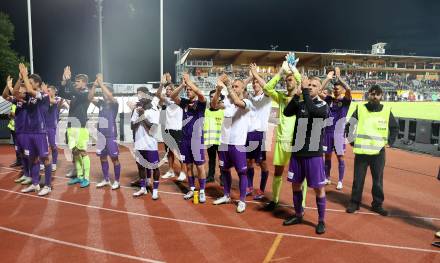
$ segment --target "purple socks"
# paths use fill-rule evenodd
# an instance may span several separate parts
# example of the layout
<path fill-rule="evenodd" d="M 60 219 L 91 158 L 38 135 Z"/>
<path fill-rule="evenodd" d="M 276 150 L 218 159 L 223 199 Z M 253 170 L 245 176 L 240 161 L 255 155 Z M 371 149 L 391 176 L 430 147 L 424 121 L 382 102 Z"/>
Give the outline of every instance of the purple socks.
<path fill-rule="evenodd" d="M 188 176 L 188 183 L 192 191 L 193 190 L 195 189 L 195 177 L 193 176 Z"/>
<path fill-rule="evenodd" d="M 342 159 L 339 163 L 338 169 L 339 171 L 339 181 L 342 182 L 344 177 L 345 167 L 345 161 L 343 160 Z"/>
<path fill-rule="evenodd" d="M 231 174 L 229 171 L 221 171 L 222 175 L 224 191 L 224 195 L 229 196 L 230 196 L 230 192 L 232 183 L 232 179 Z M 245 187 L 246 189 L 246 186 Z"/>
<path fill-rule="evenodd" d="M 31 172 L 32 180 L 32 184 L 35 185 L 39 184 L 39 174 L 40 166 L 39 162 L 37 162 L 32 164 Z"/>
<path fill-rule="evenodd" d="M 316 197 L 316 201 L 318 212 L 319 217 L 318 220 L 320 222 L 324 222 L 325 215 L 326 203 L 326 198 L 325 196 L 323 197 Z"/>
<path fill-rule="evenodd" d="M 115 181 L 118 181 L 119 183 L 121 170 L 121 166 L 119 163 L 118 165 L 114 165 L 114 171 L 115 177 Z"/>
<path fill-rule="evenodd" d="M 245 171 L 240 171 L 239 173 L 238 171 L 239 180 L 240 196 L 240 200 L 244 202 L 245 201 L 246 193 L 246 189 L 248 185 L 248 178 Z M 230 174 L 229 172 L 229 176 L 231 176 Z"/>
<path fill-rule="evenodd" d="M 293 193 L 293 202 L 296 216 L 298 217 L 302 217 L 304 212 L 302 204 L 303 195 L 302 197 L 302 191 L 296 191 L 294 192 Z"/>
<path fill-rule="evenodd" d="M 50 188 L 51 182 L 51 176 L 52 168 L 50 162 L 49 165 L 45 165 L 45 186 L 49 186 Z"/>
<path fill-rule="evenodd" d="M 331 164 L 331 160 L 325 160 L 324 163 L 326 177 L 327 179 L 330 178 Z"/>
<path fill-rule="evenodd" d="M 253 187 L 254 172 L 254 168 L 248 168 L 247 171 L 247 187 L 248 187 L 252 189 Z"/>
<path fill-rule="evenodd" d="M 55 148 L 52 148 L 52 164 L 57 164 L 58 154 L 58 152 L 57 147 L 53 147 Z"/>
<path fill-rule="evenodd" d="M 158 189 L 159 185 L 159 181 L 154 181 L 153 184 L 153 189 Z"/>
<path fill-rule="evenodd" d="M 31 177 L 30 173 L 29 164 L 29 160 L 26 158 L 22 158 L 22 162 L 23 168 L 22 167 L 24 175 L 24 176 L 29 177 Z"/>
<path fill-rule="evenodd" d="M 206 179 L 199 178 L 198 181 L 199 179 L 199 184 L 200 190 L 205 190 L 206 180 Z"/>
<path fill-rule="evenodd" d="M 103 162 L 101 160 L 101 165 L 104 179 L 107 181 L 109 181 L 109 163 L 107 161 Z"/>

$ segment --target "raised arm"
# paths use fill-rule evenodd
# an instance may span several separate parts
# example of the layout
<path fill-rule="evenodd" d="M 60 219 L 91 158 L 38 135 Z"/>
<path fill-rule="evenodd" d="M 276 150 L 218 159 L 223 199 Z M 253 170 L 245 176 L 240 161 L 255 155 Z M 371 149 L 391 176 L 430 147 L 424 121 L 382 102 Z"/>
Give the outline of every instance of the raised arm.
<path fill-rule="evenodd" d="M 224 105 L 220 105 L 219 101 L 221 94 L 222 89 L 224 88 L 224 84 L 223 81 L 221 81 L 222 76 L 218 78 L 216 86 L 216 91 L 214 94 L 212 99 L 210 103 L 211 104 L 211 108 L 218 109 L 223 109 L 224 107 Z"/>
<path fill-rule="evenodd" d="M 13 81 L 11 77 L 8 75 L 6 83 L 6 85 L 3 91 L 2 96 L 6 101 L 8 97 L 13 94 L 13 92 L 12 81 Z"/>
<path fill-rule="evenodd" d="M 100 72 L 96 77 L 97 77 L 96 82 L 97 80 L 97 83 L 101 89 L 103 93 L 109 100 L 115 103 L 116 102 L 117 102 L 116 98 L 114 98 L 113 94 L 105 84 L 104 84 L 103 80 L 103 76 Z"/>
<path fill-rule="evenodd" d="M 58 92 L 59 96 L 65 99 L 67 99 L 71 100 L 72 98 L 72 91 L 74 90 L 72 86 L 73 86 L 71 80 L 71 73 L 70 66 L 66 66 L 64 69 L 61 83 L 61 87 L 59 87 Z M 66 91 L 66 87 L 70 88 L 69 89 L 69 92 Z"/>
<path fill-rule="evenodd" d="M 16 82 L 13 89 L 12 94 L 13 97 L 18 98 L 19 96 L 19 91 L 22 81 L 22 77 L 20 73 L 19 74 L 19 78 Z"/>
<path fill-rule="evenodd" d="M 335 69 L 335 73 L 337 80 L 339 80 L 341 82 L 345 89 L 345 93 L 344 97 L 349 100 L 353 99 L 352 98 L 351 95 L 351 91 L 350 87 L 346 82 L 341 76 L 340 69 L 341 68 L 337 67 Z"/>
<path fill-rule="evenodd" d="M 325 79 L 322 84 L 322 89 L 325 89 L 330 81 L 333 79 L 335 72 L 333 71 L 329 71 Z"/>
<path fill-rule="evenodd" d="M 37 97 L 38 92 L 33 89 L 31 84 L 30 83 L 28 76 L 28 70 L 26 66 L 22 63 L 19 64 L 19 69 L 20 73 L 23 78 L 26 89 L 26 92 L 33 97 Z"/>
<path fill-rule="evenodd" d="M 253 78 L 254 78 L 251 72 L 249 70 L 249 76 L 243 81 L 244 87 L 247 87 L 248 84 L 252 82 Z"/>
<path fill-rule="evenodd" d="M 190 80 L 189 75 L 185 73 L 183 76 L 185 78 L 185 82 L 190 89 L 195 93 L 198 98 L 198 101 L 204 103 L 206 102 L 206 99 L 204 95 L 200 89 L 195 85 L 195 83 Z"/>
<path fill-rule="evenodd" d="M 97 106 L 97 102 L 98 102 L 96 98 L 95 97 L 96 89 L 98 85 L 98 80 L 96 79 L 93 84 L 89 91 L 87 97 L 88 95 L 88 100 L 92 103 Z"/>
<path fill-rule="evenodd" d="M 163 88 L 169 84 L 171 84 L 171 76 L 169 73 L 165 73 L 161 78 L 160 84 L 158 90 L 157 90 L 155 95 L 159 98 L 159 104 L 162 105 L 163 105 L 164 101 L 165 101 L 165 97 L 163 93 Z"/>
<path fill-rule="evenodd" d="M 257 80 L 261 87 L 264 87 L 266 85 L 266 81 L 258 74 L 257 69 L 257 65 L 254 63 L 253 62 L 250 66 L 250 73 L 252 74 L 250 74 L 253 78 Z"/>
<path fill-rule="evenodd" d="M 238 96 L 235 91 L 232 87 L 231 85 L 225 87 L 227 88 L 229 95 L 228 95 L 231 99 L 233 104 L 237 106 L 237 107 L 244 108 L 242 109 L 246 108 L 246 104 L 243 99 Z"/>
<path fill-rule="evenodd" d="M 186 84 L 184 79 L 183 77 L 181 84 L 177 87 L 179 88 L 174 89 L 170 96 L 170 97 L 175 103 L 179 105 L 181 100 L 179 95 L 181 91 L 182 91 Z"/>
<path fill-rule="evenodd" d="M 280 103 L 281 101 L 281 97 L 279 93 L 275 90 L 275 88 L 278 83 L 282 78 L 282 76 L 286 74 L 286 69 L 289 68 L 287 61 L 284 61 L 278 72 L 267 84 L 263 86 L 263 91 L 264 91 L 266 95 L 270 96 L 276 103 Z M 297 72 L 293 72 L 296 80 L 299 74 L 299 80 L 302 76 Z"/>
<path fill-rule="evenodd" d="M 318 107 L 313 101 L 313 97 L 312 99 L 310 95 L 310 90 L 309 85 L 310 87 L 310 82 L 307 77 L 303 77 L 302 86 L 302 92 L 305 105 L 306 108 L 311 116 L 309 117 L 318 118 L 326 118 L 328 114 L 328 110 L 327 106 L 324 101 L 321 103 L 325 104 Z"/>

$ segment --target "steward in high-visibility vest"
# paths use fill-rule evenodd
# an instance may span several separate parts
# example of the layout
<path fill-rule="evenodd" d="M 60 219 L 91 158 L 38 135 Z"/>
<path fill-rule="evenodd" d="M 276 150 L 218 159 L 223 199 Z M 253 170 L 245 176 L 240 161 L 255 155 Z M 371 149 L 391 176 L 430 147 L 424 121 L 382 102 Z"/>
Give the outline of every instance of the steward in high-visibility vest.
<path fill-rule="evenodd" d="M 222 109 L 217 110 L 215 109 L 208 108 L 205 110 L 204 131 L 204 144 L 208 146 L 213 145 L 220 145 L 220 142 L 221 128 L 224 117 L 224 110 Z"/>
<path fill-rule="evenodd" d="M 383 93 L 382 89 L 379 86 L 375 85 L 369 89 L 369 99 L 368 103 L 359 104 L 351 118 L 357 119 L 357 125 L 354 132 L 351 126 L 349 138 L 354 138 L 352 145 L 355 156 L 354 163 L 354 177 L 352 189 L 351 200 L 347 208 L 347 213 L 353 213 L 358 210 L 362 199 L 362 195 L 366 173 L 369 165 L 372 174 L 373 184 L 372 191 L 373 199 L 371 210 L 383 216 L 387 216 L 388 212 L 383 209 L 382 205 L 384 200 L 383 183 L 383 172 L 385 164 L 385 146 L 393 144 L 398 134 L 398 125 L 389 107 L 380 103 Z M 350 124 L 347 124 L 347 131 Z"/>
<path fill-rule="evenodd" d="M 15 122 L 14 118 L 16 109 L 16 105 L 12 103 L 10 112 L 9 117 L 10 119 L 7 127 L 13 132 L 14 130 L 15 132 Z"/>
<path fill-rule="evenodd" d="M 12 103 L 10 113 L 9 112 L 9 117 L 10 119 L 7 127 L 10 129 L 13 142 L 15 149 L 16 159 L 14 163 L 10 165 L 12 166 L 10 167 L 17 167 L 21 165 L 22 163 L 21 155 L 19 151 L 18 152 L 17 141 L 17 135 L 15 131 L 15 121 L 16 105 Z"/>
<path fill-rule="evenodd" d="M 209 161 L 209 167 L 208 171 L 207 182 L 214 182 L 215 170 L 216 164 L 216 160 L 218 153 L 218 148 L 220 144 L 221 128 L 223 122 L 224 116 L 224 109 L 215 109 L 210 107 L 205 109 L 204 130 L 204 144 L 208 147 L 207 149 Z M 213 89 L 210 93 L 210 98 L 212 98 L 215 92 Z M 221 96 L 219 100 L 223 100 L 225 96 Z"/>
<path fill-rule="evenodd" d="M 364 104 L 357 108 L 358 122 L 356 131 L 355 136 L 353 152 L 356 154 L 375 155 L 378 155 L 383 148 L 388 142 L 389 129 L 388 128 L 389 124 L 389 120 L 391 112 L 391 108 L 387 106 L 383 105 L 382 110 L 377 112 L 370 112 Z"/>

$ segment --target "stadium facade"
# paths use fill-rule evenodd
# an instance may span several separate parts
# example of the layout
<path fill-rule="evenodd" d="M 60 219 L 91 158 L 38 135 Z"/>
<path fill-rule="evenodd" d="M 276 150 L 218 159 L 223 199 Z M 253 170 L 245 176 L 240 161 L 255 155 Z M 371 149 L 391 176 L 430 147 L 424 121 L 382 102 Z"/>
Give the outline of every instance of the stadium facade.
<path fill-rule="evenodd" d="M 372 46 L 372 50 L 368 53 L 363 51 L 334 49 L 329 52 L 294 52 L 300 60 L 298 67 L 301 72 L 310 75 L 324 77 L 329 70 L 337 66 L 341 69 L 342 75 L 346 77 L 355 94 L 355 99 L 362 99 L 362 95 L 371 84 L 379 84 L 385 89 L 389 100 L 398 100 L 400 94 L 415 92 L 418 96 L 415 100 L 431 100 L 438 97 L 440 69 L 440 57 L 415 56 L 403 55 L 385 55 L 384 43 L 378 43 Z M 214 88 L 216 77 L 223 72 L 236 77 L 246 77 L 248 73 L 248 67 L 250 63 L 257 63 L 261 75 L 267 79 L 277 72 L 286 54 L 290 51 L 259 50 L 217 49 L 201 48 L 188 48 L 187 50 L 177 52 L 176 71 L 176 79 L 180 79 L 183 72 L 190 72 L 199 86 L 206 91 Z"/>

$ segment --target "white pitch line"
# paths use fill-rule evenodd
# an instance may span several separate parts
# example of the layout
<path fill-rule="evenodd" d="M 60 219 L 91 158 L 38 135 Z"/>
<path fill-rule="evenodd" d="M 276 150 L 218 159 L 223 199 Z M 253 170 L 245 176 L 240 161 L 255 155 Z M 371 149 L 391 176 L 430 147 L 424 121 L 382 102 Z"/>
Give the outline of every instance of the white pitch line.
<path fill-rule="evenodd" d="M 386 217 L 391 218 L 410 218 L 419 219 L 427 221 L 440 221 L 440 218 L 432 217 L 421 216 L 405 215 L 396 215 L 390 214 Z M 357 211 L 353 214 L 367 215 L 372 216 L 381 216 L 381 215 L 371 212 L 367 212 Z M 172 195 L 178 195 L 182 196 L 186 194 L 183 193 L 163 191 L 160 190 L 157 192 Z M 341 209 L 336 209 L 326 208 L 326 211 L 329 212 L 346 213 L 346 211 Z M 54 175 L 51 177 L 66 180 L 71 180 L 68 178 Z M 281 204 L 278 206 L 289 208 L 293 208 L 293 205 Z M 263 204 L 261 202 L 253 201 L 246 201 L 246 203 L 261 204 Z M 5 167 L 1 167 L 0 165 L 0 169 L 7 169 L 17 171 L 21 171 L 16 169 Z M 134 189 L 133 187 L 123 186 L 121 184 L 120 188 L 129 189 Z M 315 207 L 305 207 L 305 209 L 316 210 L 318 209 Z M 94 181 L 90 181 L 91 184 L 96 184 L 100 182 Z M 208 196 L 207 195 L 207 199 L 215 199 L 215 198 Z"/>
<path fill-rule="evenodd" d="M 111 251 L 92 247 L 64 241 L 47 237 L 42 236 L 17 230 L 0 226 L 0 230 L 20 235 L 42 240 L 67 246 L 78 248 L 110 255 L 124 258 L 129 259 L 145 262 L 158 263 L 162 263 L 163 261 L 152 260 L 130 255 Z"/>
<path fill-rule="evenodd" d="M 22 196 L 40 199 L 44 199 L 50 201 L 82 207 L 100 210 L 117 213 L 156 219 L 160 220 L 173 221 L 175 222 L 192 224 L 202 226 L 226 229 L 237 230 L 248 232 L 265 234 L 274 235 L 280 235 L 313 240 L 326 241 L 337 243 L 342 243 L 346 244 L 368 246 L 373 247 L 397 249 L 402 250 L 420 252 L 433 253 L 440 254 L 440 250 L 434 250 L 410 247 L 394 245 L 380 244 L 367 242 L 346 240 L 342 240 L 331 238 L 316 237 L 310 236 L 287 233 L 254 229 L 252 228 L 245 228 L 218 224 L 214 224 L 196 221 L 181 219 L 158 216 L 126 211 L 95 206 L 82 204 L 63 200 L 46 197 L 41 197 L 22 193 L 10 190 L 0 188 L 0 191 L 11 193 Z"/>

